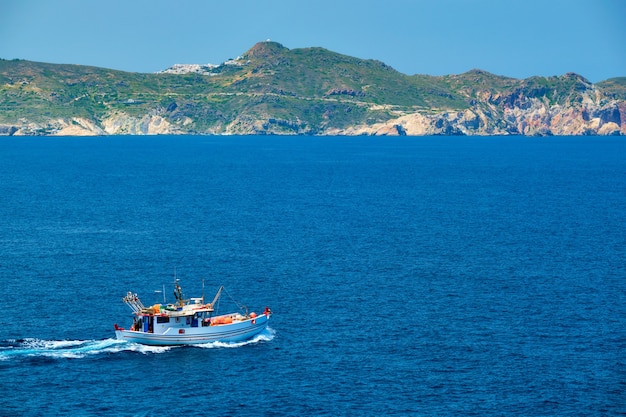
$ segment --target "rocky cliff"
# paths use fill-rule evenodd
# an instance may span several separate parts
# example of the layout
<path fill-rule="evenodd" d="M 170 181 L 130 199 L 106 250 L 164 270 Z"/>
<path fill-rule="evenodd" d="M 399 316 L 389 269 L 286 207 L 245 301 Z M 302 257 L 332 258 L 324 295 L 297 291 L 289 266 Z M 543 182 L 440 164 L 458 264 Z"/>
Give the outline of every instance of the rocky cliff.
<path fill-rule="evenodd" d="M 243 55 L 222 65 L 176 66 L 159 74 L 136 74 L 91 67 L 53 65 L 20 61 L 0 61 L 0 135 L 102 135 L 207 134 L 391 135 L 625 135 L 626 131 L 626 77 L 593 84 L 580 75 L 571 73 L 556 77 L 534 77 L 523 80 L 501 77 L 477 69 L 464 74 L 439 77 L 403 75 L 380 62 L 349 57 L 318 48 L 290 50 L 275 42 L 262 42 Z"/>
<path fill-rule="evenodd" d="M 462 111 L 418 112 L 402 115 L 396 118 L 370 126 L 353 126 L 337 134 L 408 135 L 522 135 L 535 136 L 558 135 L 626 135 L 626 101 L 610 98 L 600 89 L 576 74 L 567 74 L 562 78 L 575 78 L 581 89 L 565 103 L 556 103 L 551 101 L 546 91 L 530 92 L 518 89 L 508 93 L 491 94 L 484 91 L 482 100 L 473 101 L 471 107 Z"/>

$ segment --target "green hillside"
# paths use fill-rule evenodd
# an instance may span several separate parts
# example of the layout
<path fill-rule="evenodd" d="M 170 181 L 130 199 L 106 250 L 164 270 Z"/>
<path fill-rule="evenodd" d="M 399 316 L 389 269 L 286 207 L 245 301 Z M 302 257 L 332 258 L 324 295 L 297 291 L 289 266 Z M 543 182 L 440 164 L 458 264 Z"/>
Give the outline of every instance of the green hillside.
<path fill-rule="evenodd" d="M 477 70 L 458 75 L 439 77 L 424 75 L 405 75 L 379 61 L 354 58 L 320 48 L 289 49 L 276 42 L 261 42 L 239 57 L 203 73 L 171 74 L 167 73 L 149 74 L 133 73 L 86 66 L 39 63 L 20 60 L 0 60 L 0 124 L 13 125 L 23 122 L 49 124 L 51 120 L 82 118 L 99 125 L 116 114 L 139 118 L 156 114 L 184 133 L 218 133 L 226 130 L 258 133 L 319 134 L 336 129 L 381 123 L 404 114 L 424 113 L 459 112 L 478 106 L 515 105 L 522 98 L 537 97 L 549 104 L 567 105 L 581 100 L 579 93 L 591 85 L 583 78 L 572 73 L 561 77 L 538 77 L 522 80 L 499 76 Z M 597 84 L 611 97 L 622 100 L 626 98 L 625 77 Z"/>
<path fill-rule="evenodd" d="M 86 66 L 49 64 L 17 60 L 0 62 L 0 121 L 6 123 L 21 118 L 38 121 L 53 117 L 88 117 L 99 121 L 107 112 L 122 111 L 131 115 L 138 115 L 157 108 L 170 109 L 174 120 L 186 117 L 194 119 L 198 131 L 232 120 L 236 114 L 240 117 L 286 119 L 298 118 L 313 126 L 325 123 L 341 127 L 347 124 L 387 119 L 388 110 L 375 110 L 383 104 L 394 110 L 411 111 L 416 108 L 436 108 L 459 109 L 469 107 L 463 96 L 451 90 L 437 77 L 403 75 L 379 61 L 359 59 L 335 53 L 322 48 L 288 49 L 277 43 L 264 42 L 256 45 L 237 60 L 235 64 L 221 65 L 209 75 L 139 74 Z"/>
<path fill-rule="evenodd" d="M 620 77 L 616 78 L 612 78 L 608 80 L 601 82 L 597 84 L 600 88 L 604 89 L 613 98 L 626 101 L 626 77 Z"/>

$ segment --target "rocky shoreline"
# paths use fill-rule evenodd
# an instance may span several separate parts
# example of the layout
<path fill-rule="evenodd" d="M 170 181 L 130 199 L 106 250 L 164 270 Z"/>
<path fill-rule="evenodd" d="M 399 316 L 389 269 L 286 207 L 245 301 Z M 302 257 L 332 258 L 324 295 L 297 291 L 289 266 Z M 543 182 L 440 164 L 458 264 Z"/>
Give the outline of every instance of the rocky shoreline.
<path fill-rule="evenodd" d="M 480 70 L 444 77 L 406 76 L 379 62 L 348 57 L 318 48 L 291 51 L 277 43 L 263 41 L 238 58 L 219 65 L 179 65 L 157 74 L 135 74 L 97 68 L 36 63 L 0 61 L 0 136 L 187 135 L 366 135 L 383 136 L 462 135 L 522 135 L 526 136 L 575 135 L 626 135 L 626 77 L 595 84 L 574 73 L 553 77 L 536 77 L 520 80 L 494 75 Z"/>

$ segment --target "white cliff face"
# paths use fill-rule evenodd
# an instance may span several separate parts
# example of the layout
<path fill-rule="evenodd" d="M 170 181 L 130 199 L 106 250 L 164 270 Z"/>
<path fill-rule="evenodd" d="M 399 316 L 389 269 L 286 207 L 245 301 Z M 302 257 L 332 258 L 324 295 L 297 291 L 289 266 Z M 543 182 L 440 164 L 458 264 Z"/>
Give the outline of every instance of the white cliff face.
<path fill-rule="evenodd" d="M 116 135 L 121 135 L 125 134 L 132 135 L 144 135 L 171 134 L 180 133 L 177 128 L 170 123 L 170 122 L 160 115 L 145 115 L 141 117 L 130 116 L 124 113 L 116 113 L 104 119 L 102 123 L 103 129 L 107 134 Z"/>
<path fill-rule="evenodd" d="M 61 119 L 57 119 L 44 124 L 40 123 L 26 123 L 20 126 L 12 126 L 11 135 L 17 136 L 34 135 L 61 136 L 91 136 L 114 135 L 142 135 L 175 134 L 182 133 L 179 129 L 161 116 L 157 115 L 147 115 L 140 117 L 135 117 L 127 115 L 123 113 L 117 113 L 106 118 L 98 125 L 93 121 L 82 118 L 74 118 L 67 120 Z"/>
<path fill-rule="evenodd" d="M 106 133 L 92 121 L 84 118 L 72 118 L 69 122 L 64 120 L 58 120 L 59 125 L 61 126 L 60 130 L 55 134 L 61 136 L 89 136 L 102 135 Z"/>
<path fill-rule="evenodd" d="M 107 134 L 91 120 L 76 117 L 69 119 L 55 119 L 45 123 L 39 123 L 23 121 L 21 124 L 10 127 L 9 134 L 17 136 L 41 135 L 58 136 L 94 136 Z"/>

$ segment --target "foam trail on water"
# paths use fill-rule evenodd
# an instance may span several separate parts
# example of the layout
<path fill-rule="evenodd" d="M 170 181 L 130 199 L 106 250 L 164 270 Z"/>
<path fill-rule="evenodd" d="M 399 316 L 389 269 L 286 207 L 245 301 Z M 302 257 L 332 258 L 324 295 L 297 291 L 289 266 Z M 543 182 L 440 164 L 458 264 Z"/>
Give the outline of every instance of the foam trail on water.
<path fill-rule="evenodd" d="M 154 354 L 161 353 L 171 350 L 175 346 L 148 346 L 117 339 L 89 340 L 45 340 L 28 338 L 30 339 L 10 340 L 0 341 L 0 361 L 33 357 L 64 358 L 83 358 L 89 356 L 127 352 L 136 352 L 144 354 Z M 211 343 L 192 345 L 203 348 L 235 348 L 266 341 L 271 341 L 274 337 L 276 332 L 272 328 L 268 328 L 250 340 L 234 343 L 215 342 Z"/>
<path fill-rule="evenodd" d="M 194 347 L 207 348 L 236 348 L 248 345 L 266 341 L 271 341 L 275 337 L 276 331 L 268 327 L 263 331 L 257 335 L 252 339 L 239 342 L 230 343 L 222 342 L 213 342 L 193 345 Z"/>
<path fill-rule="evenodd" d="M 30 339 L 24 339 L 20 340 L 7 340 L 0 342 L 0 361 L 12 359 L 17 359 L 31 357 L 68 358 L 83 358 L 87 356 L 94 355 L 117 353 L 127 351 L 143 353 L 160 353 L 170 349 L 166 347 L 153 347 L 138 345 L 121 340 L 114 339 L 92 340 L 52 340 Z"/>

